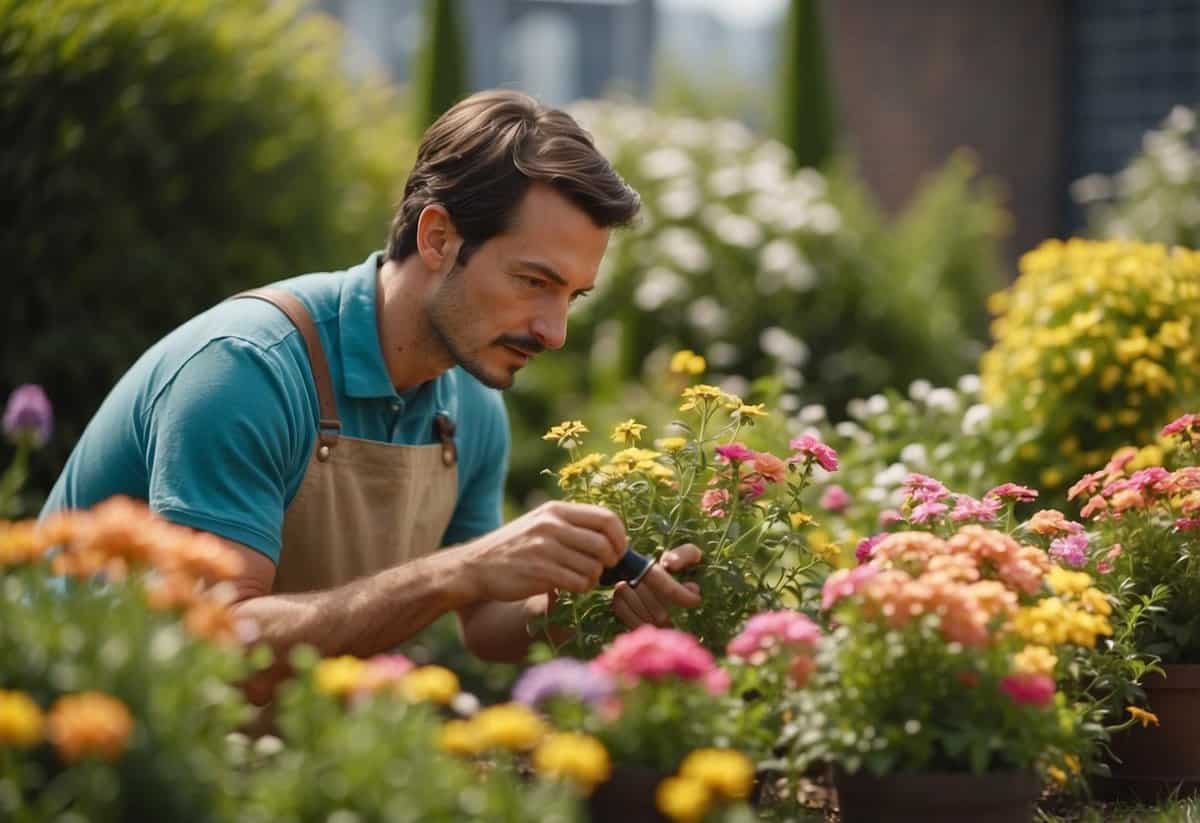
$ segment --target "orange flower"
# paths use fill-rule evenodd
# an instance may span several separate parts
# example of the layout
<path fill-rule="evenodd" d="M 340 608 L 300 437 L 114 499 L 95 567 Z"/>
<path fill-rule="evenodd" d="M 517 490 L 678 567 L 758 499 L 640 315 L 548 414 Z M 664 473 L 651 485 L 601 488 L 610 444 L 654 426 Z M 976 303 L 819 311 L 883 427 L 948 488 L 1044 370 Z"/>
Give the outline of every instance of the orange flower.
<path fill-rule="evenodd" d="M 47 736 L 55 745 L 64 762 L 73 763 L 90 755 L 112 762 L 124 752 L 133 728 L 133 719 L 128 709 L 120 700 L 100 692 L 86 692 L 60 697 L 50 710 L 47 720 Z"/>
<path fill-rule="evenodd" d="M 1040 510 L 1032 516 L 1027 525 L 1028 529 L 1038 535 L 1047 536 L 1070 533 L 1071 529 L 1068 521 L 1060 511 L 1054 509 Z"/>
<path fill-rule="evenodd" d="M 208 599 L 199 599 L 188 608 L 184 620 L 186 629 L 195 636 L 219 643 L 236 644 L 238 640 L 237 623 L 231 610 L 224 604 Z"/>
<path fill-rule="evenodd" d="M 1133 719 L 1140 722 L 1144 728 L 1151 725 L 1158 726 L 1160 721 L 1157 716 L 1151 712 L 1132 706 L 1128 706 L 1127 709 Z"/>

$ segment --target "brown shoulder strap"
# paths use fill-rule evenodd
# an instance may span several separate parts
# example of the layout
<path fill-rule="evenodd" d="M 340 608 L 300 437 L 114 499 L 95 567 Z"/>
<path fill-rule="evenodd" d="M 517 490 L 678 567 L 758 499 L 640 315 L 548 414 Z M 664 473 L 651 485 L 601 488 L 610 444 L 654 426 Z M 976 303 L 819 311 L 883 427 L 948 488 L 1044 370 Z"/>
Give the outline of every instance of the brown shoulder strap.
<path fill-rule="evenodd" d="M 305 343 L 315 384 L 319 407 L 318 446 L 318 459 L 326 460 L 331 449 L 336 446 L 341 427 L 336 404 L 328 361 L 317 330 L 311 316 L 301 301 L 291 293 L 279 288 L 261 288 L 236 294 L 234 298 L 254 298 L 270 303 L 284 313 L 302 335 Z"/>

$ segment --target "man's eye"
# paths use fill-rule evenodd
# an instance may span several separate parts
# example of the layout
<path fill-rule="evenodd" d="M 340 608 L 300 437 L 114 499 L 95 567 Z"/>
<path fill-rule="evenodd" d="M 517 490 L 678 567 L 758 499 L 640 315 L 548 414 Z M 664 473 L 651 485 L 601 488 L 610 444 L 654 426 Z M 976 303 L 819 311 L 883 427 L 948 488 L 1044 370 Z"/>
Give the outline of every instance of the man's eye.
<path fill-rule="evenodd" d="M 531 288 L 535 288 L 539 289 L 545 287 L 546 281 L 541 278 L 529 276 L 523 276 L 519 278 L 523 283 Z"/>

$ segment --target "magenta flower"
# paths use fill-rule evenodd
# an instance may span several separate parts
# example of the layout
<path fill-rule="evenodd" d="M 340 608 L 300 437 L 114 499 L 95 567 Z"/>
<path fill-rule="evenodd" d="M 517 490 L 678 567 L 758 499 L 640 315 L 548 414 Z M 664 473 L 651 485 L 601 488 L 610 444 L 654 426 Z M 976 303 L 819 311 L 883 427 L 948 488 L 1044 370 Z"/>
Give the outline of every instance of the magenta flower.
<path fill-rule="evenodd" d="M 1160 432 L 1160 436 L 1164 438 L 1183 433 L 1192 434 L 1190 430 L 1200 424 L 1200 415 L 1190 413 L 1180 417 L 1165 426 Z"/>
<path fill-rule="evenodd" d="M 1056 539 L 1051 544 L 1048 554 L 1065 565 L 1075 568 L 1080 568 L 1087 564 L 1087 552 L 1089 540 L 1085 532 L 1076 532 L 1065 537 Z"/>
<path fill-rule="evenodd" d="M 878 573 L 878 569 L 874 565 L 867 564 L 851 569 L 841 569 L 836 571 L 827 578 L 822 589 L 822 610 L 827 610 L 843 598 L 855 595 L 862 587 Z"/>
<path fill-rule="evenodd" d="M 715 658 L 690 634 L 672 629 L 659 628 L 648 624 L 617 636 L 592 663 L 597 670 L 618 678 L 658 680 L 675 677 L 686 680 L 703 681 L 716 667 Z"/>
<path fill-rule="evenodd" d="M 987 492 L 984 497 L 994 497 L 1004 501 L 1009 501 L 1021 503 L 1032 502 L 1038 498 L 1038 492 L 1031 488 L 1008 482 L 994 488 Z"/>
<path fill-rule="evenodd" d="M 914 508 L 910 517 L 910 522 L 914 524 L 924 524 L 941 516 L 949 510 L 949 506 L 944 503 L 932 500 L 927 502 L 923 502 Z"/>
<path fill-rule="evenodd" d="M 819 505 L 830 512 L 839 513 L 843 511 L 849 506 L 852 501 L 850 496 L 842 486 L 838 485 L 832 485 L 825 490 L 819 501 Z"/>
<path fill-rule="evenodd" d="M 813 436 L 805 434 L 791 440 L 789 446 L 794 453 L 788 462 L 793 463 L 815 460 L 823 468 L 828 471 L 836 471 L 838 467 L 838 457 L 836 451 Z"/>
<path fill-rule="evenodd" d="M 569 658 L 558 658 L 535 666 L 525 671 L 515 684 L 513 691 L 513 700 L 531 706 L 537 706 L 553 698 L 562 696 L 575 698 L 585 703 L 597 703 L 612 695 L 615 689 L 615 684 L 610 675 L 583 662 Z"/>
<path fill-rule="evenodd" d="M 715 452 L 718 459 L 723 462 L 744 462 L 753 460 L 755 456 L 755 452 L 744 445 L 737 442 L 715 447 Z"/>
<path fill-rule="evenodd" d="M 752 501 L 762 496 L 765 492 L 765 481 L 760 477 L 756 475 L 742 480 L 740 487 L 741 498 L 747 501 Z"/>
<path fill-rule="evenodd" d="M 998 512 L 1002 505 L 1000 499 L 993 497 L 986 497 L 982 500 L 977 500 L 965 494 L 954 494 L 955 506 L 950 515 L 950 519 L 955 522 L 960 522 L 972 520 L 982 523 L 994 522 Z"/>
<path fill-rule="evenodd" d="M 728 491 L 724 489 L 710 489 L 702 495 L 700 503 L 701 509 L 704 514 L 715 519 L 723 518 L 726 514 L 725 506 L 729 502 L 730 496 Z"/>
<path fill-rule="evenodd" d="M 935 502 L 940 501 L 949 496 L 950 492 L 942 483 L 930 477 L 917 473 L 910 473 L 903 483 L 909 497 L 919 503 Z"/>
<path fill-rule="evenodd" d="M 1041 708 L 1052 704 L 1055 692 L 1055 681 L 1049 676 L 1044 674 L 1026 673 L 1019 673 L 1006 676 L 1000 681 L 999 688 L 1004 693 L 1015 703 L 1019 705 L 1031 705 Z"/>
<path fill-rule="evenodd" d="M 41 386 L 34 384 L 24 384 L 15 389 L 8 399 L 3 418 L 3 430 L 9 440 L 16 443 L 26 440 L 35 447 L 42 447 L 49 439 L 53 429 L 53 411 L 49 399 Z"/>
<path fill-rule="evenodd" d="M 867 562 L 873 554 L 874 549 L 882 540 L 888 536 L 888 532 L 881 532 L 870 537 L 864 538 L 857 543 L 855 553 L 856 558 L 860 565 Z"/>
<path fill-rule="evenodd" d="M 1200 518 L 1180 518 L 1175 521 L 1174 526 L 1177 531 L 1188 531 L 1200 529 Z"/>

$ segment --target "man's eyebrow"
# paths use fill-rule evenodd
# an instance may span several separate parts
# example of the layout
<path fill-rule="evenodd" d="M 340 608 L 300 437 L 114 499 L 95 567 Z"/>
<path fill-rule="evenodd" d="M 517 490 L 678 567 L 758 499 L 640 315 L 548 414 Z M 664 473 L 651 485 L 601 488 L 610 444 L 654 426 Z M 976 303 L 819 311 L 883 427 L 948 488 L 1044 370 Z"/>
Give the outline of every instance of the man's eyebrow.
<path fill-rule="evenodd" d="M 519 260 L 517 263 L 518 267 L 535 271 L 545 276 L 560 285 L 567 286 L 567 280 L 551 267 L 538 261 L 528 260 Z M 590 288 L 577 290 L 575 293 L 581 295 L 587 294 L 593 289 L 589 287 Z"/>

